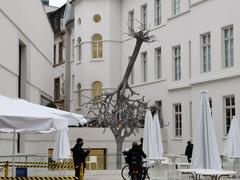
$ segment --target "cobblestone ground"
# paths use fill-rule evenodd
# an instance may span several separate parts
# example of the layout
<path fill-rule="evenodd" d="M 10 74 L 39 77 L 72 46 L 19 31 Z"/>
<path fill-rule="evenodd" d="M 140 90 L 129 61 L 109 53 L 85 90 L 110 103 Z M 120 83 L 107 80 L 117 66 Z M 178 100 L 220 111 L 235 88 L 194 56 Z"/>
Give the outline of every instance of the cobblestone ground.
<path fill-rule="evenodd" d="M 97 170 L 90 170 L 92 171 L 87 170 L 85 174 L 85 176 L 84 180 L 122 180 L 121 174 L 121 170 L 101 170 L 95 171 Z M 28 171 L 28 175 L 31 176 L 53 176 L 57 177 L 62 176 L 74 176 L 74 170 L 68 170 L 56 171 L 58 170 L 52 171 L 47 171 L 43 169 L 29 169 Z M 157 178 L 155 178 L 153 179 L 160 180 L 189 180 L 193 179 L 191 177 L 186 175 L 182 175 L 175 173 L 174 173 L 173 177 L 171 174 L 169 175 L 166 174 L 166 171 L 161 171 L 163 172 L 158 173 Z M 240 180 L 239 176 L 238 178 L 221 178 L 221 180 Z M 201 178 L 201 180 L 210 180 L 210 178 Z M 1 172 L 0 175 L 3 176 L 4 176 L 3 172 Z M 9 172 L 9 176 L 11 176 L 11 172 Z M 150 179 L 151 177 L 151 171 L 150 174 Z"/>
<path fill-rule="evenodd" d="M 90 171 L 86 172 L 84 180 L 122 180 L 121 175 L 120 176 L 121 171 L 117 170 L 109 170 L 107 171 Z M 170 177 L 169 175 L 168 178 L 164 172 L 164 175 L 160 175 L 156 180 L 189 180 L 193 179 L 189 176 L 185 175 L 174 175 L 174 177 Z M 221 180 L 240 180 L 240 178 L 221 178 Z M 203 180 L 210 180 L 210 178 L 206 178 L 208 177 L 204 178 L 200 178 Z"/>

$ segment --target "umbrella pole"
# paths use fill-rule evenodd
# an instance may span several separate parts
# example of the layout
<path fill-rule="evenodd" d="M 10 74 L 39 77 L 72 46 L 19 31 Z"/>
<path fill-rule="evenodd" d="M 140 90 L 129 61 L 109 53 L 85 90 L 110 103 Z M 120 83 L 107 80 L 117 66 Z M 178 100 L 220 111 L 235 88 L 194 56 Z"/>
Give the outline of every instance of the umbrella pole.
<path fill-rule="evenodd" d="M 16 129 L 14 129 L 13 136 L 13 146 L 12 159 L 12 177 L 14 177 L 14 171 L 15 169 L 14 170 L 15 166 L 15 162 L 14 164 L 15 160 L 15 145 L 16 133 Z"/>

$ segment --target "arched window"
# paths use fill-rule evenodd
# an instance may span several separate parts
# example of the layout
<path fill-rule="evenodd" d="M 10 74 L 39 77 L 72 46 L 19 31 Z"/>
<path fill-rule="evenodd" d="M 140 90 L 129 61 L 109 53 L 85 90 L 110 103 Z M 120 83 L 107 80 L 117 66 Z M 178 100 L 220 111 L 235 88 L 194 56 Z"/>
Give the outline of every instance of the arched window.
<path fill-rule="evenodd" d="M 92 36 L 92 58 L 96 59 L 104 57 L 103 56 L 103 49 L 102 36 L 100 34 L 96 34 Z"/>
<path fill-rule="evenodd" d="M 82 88 L 80 83 L 78 83 L 77 86 L 78 100 L 78 104 L 77 102 L 79 108 L 81 105 L 81 88 Z"/>
<path fill-rule="evenodd" d="M 81 39 L 79 36 L 78 41 L 78 60 L 81 61 L 82 57 L 82 50 L 81 47 L 82 49 L 81 44 Z"/>
<path fill-rule="evenodd" d="M 92 97 L 95 99 L 97 100 L 95 101 L 101 101 L 101 98 L 100 98 L 96 99 L 97 96 L 101 95 L 102 93 L 102 88 L 103 86 L 101 82 L 99 81 L 95 81 L 94 83 L 93 81 L 92 88 Z"/>

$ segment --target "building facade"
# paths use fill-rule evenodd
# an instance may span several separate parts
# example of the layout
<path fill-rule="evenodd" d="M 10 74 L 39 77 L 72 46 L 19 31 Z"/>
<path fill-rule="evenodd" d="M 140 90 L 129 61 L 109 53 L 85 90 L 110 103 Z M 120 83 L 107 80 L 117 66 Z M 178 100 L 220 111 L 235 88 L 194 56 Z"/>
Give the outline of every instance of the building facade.
<path fill-rule="evenodd" d="M 70 93 L 69 102 L 71 111 L 86 114 L 87 110 L 80 106 L 86 101 L 85 96 L 93 97 L 104 91 L 110 91 L 117 87 L 124 73 L 135 45 L 135 39 L 127 35 L 129 25 L 137 31 L 140 27 L 149 29 L 151 34 L 156 35 L 156 41 L 150 44 L 143 44 L 140 51 L 129 82 L 135 91 L 146 97 L 146 101 L 155 101 L 161 110 L 161 116 L 167 127 L 163 128 L 165 144 L 166 152 L 180 154 L 184 153 L 186 142 L 190 139 L 194 140 L 200 107 L 200 90 L 209 90 L 209 100 L 211 108 L 220 150 L 222 152 L 228 130 L 230 126 L 232 115 L 239 117 L 240 95 L 238 91 L 238 83 L 240 79 L 240 52 L 236 51 L 239 47 L 238 39 L 240 26 L 238 19 L 239 15 L 238 7 L 240 2 L 233 0 L 144 0 L 101 0 L 74 0 L 70 2 L 74 8 L 74 19 L 73 32 L 70 39 L 71 64 L 68 77 L 70 81 L 69 88 Z"/>
<path fill-rule="evenodd" d="M 0 3 L 0 23 L 1 27 L 0 34 L 1 41 L 0 50 L 1 54 L 0 65 L 0 79 L 1 85 L 0 90 L 0 94 L 5 96 L 22 98 L 35 103 L 46 105 L 53 97 L 53 85 L 52 81 L 53 77 L 53 67 L 52 69 L 53 61 L 53 53 L 54 35 L 44 9 L 41 1 L 31 1 L 27 2 L 18 0 L 13 2 L 6 0 L 2 0 Z M 8 144 L 12 144 L 12 135 L 0 134 L 1 146 L 0 154 L 4 154 L 9 153 L 9 148 Z M 24 135 L 18 138 L 18 152 L 25 152 L 24 142 Z"/>

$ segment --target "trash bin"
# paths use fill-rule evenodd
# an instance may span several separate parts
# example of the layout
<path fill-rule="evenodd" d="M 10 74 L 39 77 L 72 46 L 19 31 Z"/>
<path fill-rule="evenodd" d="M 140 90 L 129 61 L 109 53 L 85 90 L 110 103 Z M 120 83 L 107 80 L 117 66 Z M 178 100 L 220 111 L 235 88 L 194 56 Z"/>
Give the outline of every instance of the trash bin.
<path fill-rule="evenodd" d="M 16 168 L 16 177 L 27 177 L 27 168 Z"/>

